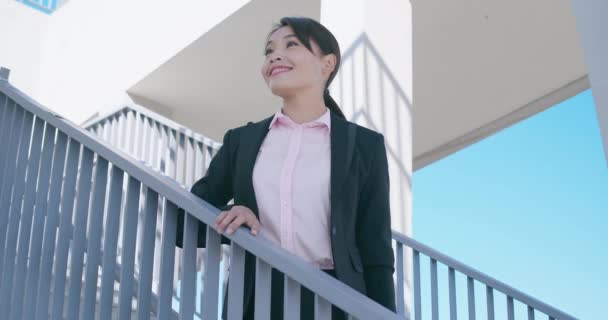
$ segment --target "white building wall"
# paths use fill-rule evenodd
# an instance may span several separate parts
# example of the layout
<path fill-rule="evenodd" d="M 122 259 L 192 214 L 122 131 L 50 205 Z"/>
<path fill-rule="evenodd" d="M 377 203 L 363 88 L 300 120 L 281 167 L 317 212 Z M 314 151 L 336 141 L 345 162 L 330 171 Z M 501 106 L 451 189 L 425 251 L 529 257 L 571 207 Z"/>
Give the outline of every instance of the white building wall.
<path fill-rule="evenodd" d="M 0 66 L 11 69 L 10 82 L 29 94 L 37 95 L 40 81 L 40 72 L 44 39 L 48 32 L 49 16 L 13 0 L 0 0 Z"/>
<path fill-rule="evenodd" d="M 51 15 L 46 15 L 15 1 L 3 0 L 0 4 L 0 40 L 3 47 L 11 48 L 8 52 L 0 50 L 0 64 L 12 69 L 11 82 L 50 108 L 73 122 L 80 123 L 101 108 L 116 107 L 117 102 L 124 101 L 126 90 L 143 77 L 249 1 L 247 0 L 231 0 L 211 2 L 192 0 L 183 1 L 107 0 L 87 0 L 69 1 Z"/>

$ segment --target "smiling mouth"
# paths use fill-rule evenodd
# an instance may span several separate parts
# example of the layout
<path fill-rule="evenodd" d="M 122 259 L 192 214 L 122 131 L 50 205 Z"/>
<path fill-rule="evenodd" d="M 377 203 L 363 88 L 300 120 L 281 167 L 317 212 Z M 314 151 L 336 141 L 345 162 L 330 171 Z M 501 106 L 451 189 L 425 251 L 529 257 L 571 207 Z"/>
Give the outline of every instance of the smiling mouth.
<path fill-rule="evenodd" d="M 277 69 L 273 69 L 269 75 L 270 77 L 274 76 L 287 72 L 291 70 L 291 68 L 275 68 Z"/>

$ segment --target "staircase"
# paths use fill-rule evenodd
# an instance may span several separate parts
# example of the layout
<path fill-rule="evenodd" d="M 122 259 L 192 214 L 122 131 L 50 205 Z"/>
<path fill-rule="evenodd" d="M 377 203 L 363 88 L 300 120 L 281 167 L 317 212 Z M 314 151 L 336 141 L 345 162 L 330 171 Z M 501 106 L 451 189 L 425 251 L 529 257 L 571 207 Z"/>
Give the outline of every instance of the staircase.
<path fill-rule="evenodd" d="M 331 319 L 331 305 L 336 305 L 357 319 L 436 319 L 445 314 L 451 319 L 459 317 L 497 319 L 577 319 L 565 313 L 397 232 L 393 233 L 396 256 L 396 291 L 398 314 L 393 313 L 333 278 L 259 237 L 253 237 L 241 229 L 230 236 L 232 246 L 222 249 L 219 235 L 210 227 L 219 211 L 187 191 L 194 180 L 203 175 L 207 164 L 219 146 L 209 139 L 167 119 L 138 106 L 127 106 L 88 122 L 85 130 L 38 104 L 8 82 L 8 71 L 3 68 L 0 72 L 0 229 L 0 308 L 2 319 L 174 319 L 218 319 L 228 267 L 230 273 L 228 319 L 241 319 L 245 250 L 256 256 L 256 319 L 268 319 L 270 311 L 270 274 L 274 267 L 285 274 L 285 313 L 289 319 L 297 319 L 300 286 L 308 287 L 315 295 L 316 319 Z M 177 208 L 183 208 L 187 213 L 184 232 L 184 247 L 177 260 L 175 242 Z M 196 248 L 195 242 L 199 220 L 207 225 L 207 247 L 204 251 Z"/>

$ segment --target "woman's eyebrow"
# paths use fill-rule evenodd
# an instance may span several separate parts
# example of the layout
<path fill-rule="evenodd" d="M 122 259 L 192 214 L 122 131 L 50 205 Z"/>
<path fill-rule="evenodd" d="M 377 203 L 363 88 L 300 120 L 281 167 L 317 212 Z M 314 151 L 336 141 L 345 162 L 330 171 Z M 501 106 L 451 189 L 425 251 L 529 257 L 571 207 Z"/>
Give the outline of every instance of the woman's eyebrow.
<path fill-rule="evenodd" d="M 290 37 L 294 37 L 297 38 L 295 34 L 290 34 L 286 35 L 282 38 L 285 39 Z M 270 40 L 266 43 L 266 47 L 270 44 L 274 42 L 271 40 Z"/>

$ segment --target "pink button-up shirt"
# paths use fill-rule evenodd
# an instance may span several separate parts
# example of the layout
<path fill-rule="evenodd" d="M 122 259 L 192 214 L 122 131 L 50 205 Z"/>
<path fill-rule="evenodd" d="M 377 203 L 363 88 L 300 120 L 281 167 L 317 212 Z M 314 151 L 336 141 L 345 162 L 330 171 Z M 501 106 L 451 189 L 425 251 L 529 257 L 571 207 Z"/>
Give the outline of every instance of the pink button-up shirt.
<path fill-rule="evenodd" d="M 297 124 L 279 110 L 271 121 L 269 131 L 259 150 L 252 176 L 261 225 L 260 234 L 298 256 L 322 269 L 333 269 L 333 263 L 330 236 L 330 166 L 331 162 L 330 137 L 330 113 L 327 108 L 325 113 L 316 120 L 302 124 Z"/>

